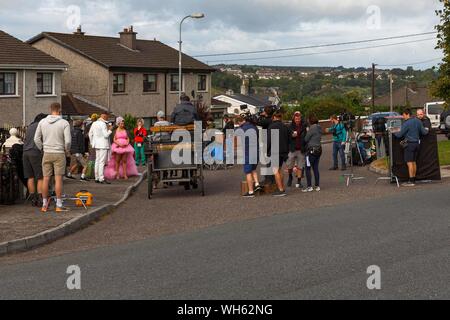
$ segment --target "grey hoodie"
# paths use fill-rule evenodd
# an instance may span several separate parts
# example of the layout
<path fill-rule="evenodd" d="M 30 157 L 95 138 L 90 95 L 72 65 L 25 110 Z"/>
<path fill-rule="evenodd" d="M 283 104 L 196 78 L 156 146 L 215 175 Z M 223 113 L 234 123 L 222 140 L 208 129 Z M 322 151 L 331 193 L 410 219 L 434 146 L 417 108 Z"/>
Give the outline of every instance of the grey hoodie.
<path fill-rule="evenodd" d="M 37 127 L 35 136 L 34 141 L 39 150 L 43 149 L 45 153 L 50 153 L 63 154 L 70 151 L 71 145 L 71 132 L 69 123 L 60 116 L 50 115 L 41 121 Z"/>

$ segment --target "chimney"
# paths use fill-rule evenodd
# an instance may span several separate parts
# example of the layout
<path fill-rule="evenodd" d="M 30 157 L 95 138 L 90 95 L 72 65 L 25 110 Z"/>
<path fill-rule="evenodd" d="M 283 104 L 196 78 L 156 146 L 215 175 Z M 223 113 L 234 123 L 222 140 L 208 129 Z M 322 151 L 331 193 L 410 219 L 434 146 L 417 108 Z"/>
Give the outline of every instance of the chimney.
<path fill-rule="evenodd" d="M 131 26 L 127 29 L 126 27 L 124 30 L 124 31 L 119 33 L 120 35 L 120 44 L 127 47 L 132 50 L 136 50 L 137 48 L 137 36 L 136 38 L 137 33 L 133 31 L 133 26 Z"/>
<path fill-rule="evenodd" d="M 250 81 L 247 79 L 243 79 L 243 81 L 241 87 L 241 94 L 243 95 L 247 95 L 248 97 L 249 93 Z"/>
<path fill-rule="evenodd" d="M 76 32 L 72 33 L 75 35 L 79 35 L 82 36 L 86 34 L 83 32 L 82 31 L 82 27 L 81 25 L 77 28 Z"/>

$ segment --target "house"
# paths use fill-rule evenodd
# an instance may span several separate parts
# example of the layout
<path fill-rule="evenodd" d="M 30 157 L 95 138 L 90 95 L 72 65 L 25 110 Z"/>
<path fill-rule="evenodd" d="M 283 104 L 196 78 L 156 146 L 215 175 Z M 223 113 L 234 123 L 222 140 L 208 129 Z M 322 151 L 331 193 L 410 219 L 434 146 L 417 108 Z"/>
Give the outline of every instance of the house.
<path fill-rule="evenodd" d="M 28 41 L 33 46 L 63 61 L 69 65 L 68 72 L 63 75 L 63 92 L 81 96 L 88 100 L 106 108 L 113 113 L 117 115 L 131 114 L 148 120 L 156 115 L 159 110 L 163 110 L 169 115 L 178 102 L 179 81 L 178 68 L 178 51 L 156 40 L 139 40 L 132 27 L 123 30 L 118 38 L 86 35 L 79 27 L 75 33 L 69 34 L 45 32 L 40 34 Z M 204 101 L 211 101 L 211 75 L 215 69 L 184 54 L 182 58 L 183 74 L 181 87 L 183 92 L 196 98 L 201 95 Z"/>
<path fill-rule="evenodd" d="M 214 100 L 221 101 L 221 102 L 229 104 L 227 114 L 238 115 L 244 112 L 241 107 L 246 106 L 251 113 L 255 114 L 261 111 L 264 107 L 269 105 L 269 106 L 274 104 L 269 99 L 269 97 L 265 98 L 261 98 L 254 95 L 235 94 L 231 95 L 223 94 L 214 97 Z"/>
<path fill-rule="evenodd" d="M 412 108 L 423 108 L 427 102 L 437 102 L 442 101 L 442 99 L 433 97 L 431 95 L 428 88 L 424 87 L 419 87 L 413 84 L 393 90 L 392 98 L 394 107 L 401 107 L 408 106 Z M 375 98 L 375 106 L 390 106 L 390 94 L 384 96 Z"/>
<path fill-rule="evenodd" d="M 277 94 L 276 90 L 268 90 L 272 92 L 273 96 L 261 96 L 253 94 L 250 94 L 250 79 L 243 79 L 241 90 L 241 94 L 236 94 L 230 90 L 225 94 L 219 95 L 214 97 L 214 101 L 215 100 L 230 104 L 229 105 L 227 113 L 231 115 L 238 115 L 244 112 L 243 107 L 245 106 L 252 114 L 256 114 L 261 111 L 265 106 L 278 105 L 282 102 L 281 101 Z"/>
<path fill-rule="evenodd" d="M 67 65 L 61 61 L 27 44 L 0 30 L 0 126 L 24 126 L 30 123 L 38 113 L 48 113 L 50 105 L 55 102 L 61 102 L 61 78 L 63 73 L 66 69 Z"/>

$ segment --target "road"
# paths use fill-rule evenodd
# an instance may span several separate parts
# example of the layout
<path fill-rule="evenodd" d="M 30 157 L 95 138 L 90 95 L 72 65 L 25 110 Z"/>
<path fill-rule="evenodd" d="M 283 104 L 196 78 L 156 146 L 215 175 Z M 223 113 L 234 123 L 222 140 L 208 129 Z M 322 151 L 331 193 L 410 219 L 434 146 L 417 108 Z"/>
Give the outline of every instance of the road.
<path fill-rule="evenodd" d="M 415 189 L 408 193 L 392 194 L 381 199 L 368 199 L 288 213 L 232 222 L 191 231 L 181 232 L 130 242 L 112 244 L 92 249 L 54 256 L 48 256 L 39 260 L 0 265 L 0 299 L 139 299 L 361 299 L 450 299 L 450 187 L 446 183 L 433 188 Z M 66 270 L 69 265 L 78 265 L 81 269 L 81 291 L 69 291 L 66 287 Z M 374 264 L 381 268 L 381 290 L 369 291 L 366 286 L 367 268 Z"/>

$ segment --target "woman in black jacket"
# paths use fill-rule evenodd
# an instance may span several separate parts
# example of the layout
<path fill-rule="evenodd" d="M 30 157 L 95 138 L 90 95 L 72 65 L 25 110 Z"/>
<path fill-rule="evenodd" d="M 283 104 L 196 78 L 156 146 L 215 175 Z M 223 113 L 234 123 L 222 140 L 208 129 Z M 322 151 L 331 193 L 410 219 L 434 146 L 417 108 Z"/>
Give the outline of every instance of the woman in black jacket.
<path fill-rule="evenodd" d="M 320 160 L 322 153 L 321 141 L 322 135 L 322 129 L 316 116 L 312 115 L 309 118 L 309 123 L 310 127 L 305 137 L 306 147 L 306 167 L 307 187 L 302 191 L 305 192 L 320 191 L 320 177 L 319 166 Z M 314 172 L 315 184 L 315 188 L 312 187 L 312 183 L 311 168 Z"/>

